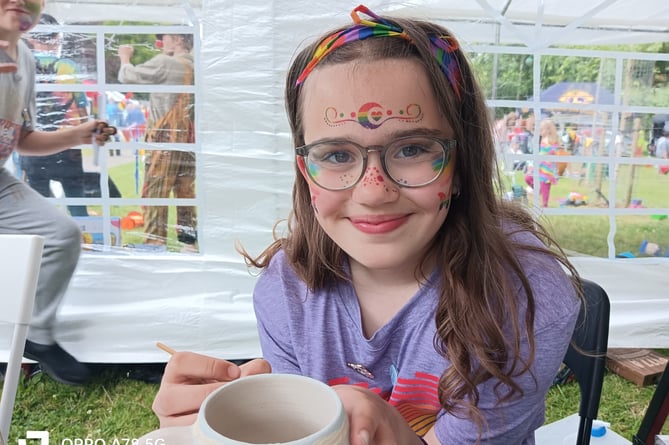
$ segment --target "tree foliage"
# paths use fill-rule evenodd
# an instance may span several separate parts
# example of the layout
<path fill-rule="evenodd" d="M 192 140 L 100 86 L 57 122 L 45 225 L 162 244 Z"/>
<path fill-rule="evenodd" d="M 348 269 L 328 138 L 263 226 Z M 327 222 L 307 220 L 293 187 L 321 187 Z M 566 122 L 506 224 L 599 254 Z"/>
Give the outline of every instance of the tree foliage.
<path fill-rule="evenodd" d="M 525 100 L 533 97 L 533 70 L 534 56 L 530 54 L 509 54 L 471 53 L 469 57 L 481 85 L 489 99 L 515 100 Z M 540 86 L 541 90 L 560 82 L 596 82 L 610 91 L 614 91 L 616 62 L 614 58 L 571 56 L 547 56 L 540 57 Z M 669 63 L 665 61 L 651 61 L 629 59 L 624 61 L 627 86 L 624 91 L 626 103 L 649 106 L 666 106 L 668 94 Z M 647 44 L 588 47 L 568 47 L 581 50 L 588 49 L 603 51 L 619 51 L 650 53 L 669 53 L 669 42 Z M 505 111 L 501 108 L 495 112 L 501 116 Z"/>

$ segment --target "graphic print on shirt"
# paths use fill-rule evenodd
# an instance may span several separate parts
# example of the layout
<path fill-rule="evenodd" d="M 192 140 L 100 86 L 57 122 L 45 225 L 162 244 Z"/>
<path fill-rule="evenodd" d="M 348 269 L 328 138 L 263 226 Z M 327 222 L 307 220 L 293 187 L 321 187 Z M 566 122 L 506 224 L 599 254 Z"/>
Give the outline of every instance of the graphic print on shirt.
<path fill-rule="evenodd" d="M 0 167 L 4 162 L 9 157 L 16 146 L 20 135 L 20 125 L 15 124 L 9 120 L 0 119 Z"/>
<path fill-rule="evenodd" d="M 343 377 L 332 379 L 327 382 L 330 386 L 342 384 L 348 384 L 362 387 L 370 390 L 378 394 L 396 408 L 407 422 L 414 432 L 422 436 L 430 430 L 436 421 L 437 414 L 441 408 L 438 396 L 438 377 L 427 373 L 416 372 L 413 378 L 399 376 L 396 383 L 390 392 L 382 392 L 380 388 L 371 386 L 368 382 L 354 382 L 348 377 Z"/>

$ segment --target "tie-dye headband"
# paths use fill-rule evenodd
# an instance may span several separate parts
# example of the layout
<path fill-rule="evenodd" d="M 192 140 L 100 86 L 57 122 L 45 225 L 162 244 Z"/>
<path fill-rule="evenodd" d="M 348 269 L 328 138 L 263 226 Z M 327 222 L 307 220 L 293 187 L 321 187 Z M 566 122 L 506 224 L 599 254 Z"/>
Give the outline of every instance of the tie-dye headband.
<path fill-rule="evenodd" d="M 366 39 L 372 37 L 398 37 L 403 38 L 411 42 L 411 37 L 400 27 L 378 16 L 363 5 L 359 5 L 351 13 L 354 25 L 327 37 L 316 49 L 312 58 L 296 81 L 296 86 L 300 85 L 308 76 L 321 60 L 337 48 L 347 43 Z M 459 82 L 460 74 L 458 63 L 453 55 L 459 47 L 457 40 L 451 36 L 443 36 L 431 35 L 430 39 L 432 46 L 433 54 L 452 87 L 457 97 L 460 98 Z M 363 13 L 374 20 L 367 20 L 360 17 L 358 13 Z"/>

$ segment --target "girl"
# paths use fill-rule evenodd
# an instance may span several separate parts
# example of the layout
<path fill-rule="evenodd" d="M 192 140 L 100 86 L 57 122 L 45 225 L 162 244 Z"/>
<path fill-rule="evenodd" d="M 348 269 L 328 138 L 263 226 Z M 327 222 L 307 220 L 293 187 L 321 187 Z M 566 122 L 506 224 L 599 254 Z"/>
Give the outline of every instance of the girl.
<path fill-rule="evenodd" d="M 539 155 L 557 155 L 560 148 L 560 140 L 555 123 L 550 119 L 543 119 L 540 125 L 540 140 Z M 543 207 L 548 207 L 551 186 L 557 182 L 557 173 L 553 163 L 547 160 L 540 162 L 539 168 L 540 192 Z M 534 188 L 534 178 L 532 170 L 529 170 L 525 178 L 526 182 L 530 187 Z"/>
<path fill-rule="evenodd" d="M 473 443 L 534 444 L 534 430 L 544 423 L 544 398 L 567 349 L 579 308 L 578 276 L 563 254 L 546 247 L 549 237 L 523 210 L 499 198 L 492 129 L 481 90 L 455 38 L 443 27 L 417 20 L 381 18 L 361 5 L 352 12 L 354 24 L 329 33 L 302 51 L 291 66 L 286 85 L 286 104 L 295 146 L 296 179 L 287 237 L 275 240 L 257 259 L 245 254 L 249 263 L 263 270 L 253 294 L 264 358 L 240 365 L 183 351 L 172 356 L 153 406 L 163 426 L 191 423 L 204 397 L 227 381 L 262 371 L 308 375 L 334 386 L 350 415 L 350 444 L 460 444 Z"/>

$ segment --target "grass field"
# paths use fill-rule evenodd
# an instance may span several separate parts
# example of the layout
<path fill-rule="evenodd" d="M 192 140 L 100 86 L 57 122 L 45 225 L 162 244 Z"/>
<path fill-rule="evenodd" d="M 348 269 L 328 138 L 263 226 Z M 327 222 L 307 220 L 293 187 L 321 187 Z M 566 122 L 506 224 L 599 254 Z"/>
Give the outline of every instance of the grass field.
<path fill-rule="evenodd" d="M 127 377 L 138 373 L 138 368 L 118 366 L 111 368 L 100 367 L 98 376 L 89 384 L 83 387 L 70 387 L 59 384 L 41 373 L 20 385 L 9 443 L 13 444 L 29 430 L 49 430 L 51 443 L 62 444 L 75 439 L 102 439 L 109 445 L 116 439 L 123 445 L 122 439 L 134 439 L 158 427 L 158 422 L 151 410 L 151 404 L 159 385 Z M 640 387 L 614 374 L 606 372 L 599 414 L 599 418 L 611 423 L 611 429 L 629 439 L 637 431 L 654 390 L 654 386 Z M 550 390 L 547 400 L 546 421 L 551 422 L 578 412 L 580 393 L 575 381 L 561 385 L 556 385 Z"/>
<path fill-rule="evenodd" d="M 609 181 L 605 174 L 600 184 L 593 172 L 595 167 L 583 170 L 589 172 L 582 177 L 577 174 L 579 166 L 572 166 L 573 175 L 561 177 L 556 185 L 551 188 L 549 206 L 553 208 L 560 207 L 573 191 L 586 197 L 587 206 L 569 208 L 577 214 L 543 216 L 541 220 L 547 225 L 562 248 L 573 254 L 608 257 L 607 239 L 610 228 L 609 217 L 604 215 L 592 215 L 578 214 L 580 209 L 609 207 L 605 200 L 595 190 L 600 189 L 604 195 L 608 195 Z M 618 180 L 616 192 L 615 207 L 620 208 L 625 207 L 626 196 L 631 195 L 632 199 L 640 200 L 642 206 L 650 208 L 665 208 L 669 206 L 669 175 L 660 175 L 654 167 L 638 166 L 632 171 L 629 165 L 621 166 L 617 174 Z M 655 243 L 661 248 L 661 255 L 666 256 L 669 249 L 669 219 L 666 214 L 658 215 L 629 215 L 615 217 L 616 233 L 614 239 L 617 254 L 628 252 L 641 257 L 640 247 L 644 241 Z M 524 176 L 522 172 L 517 172 L 508 183 L 525 186 Z M 533 203 L 533 197 L 530 193 L 528 200 Z"/>

